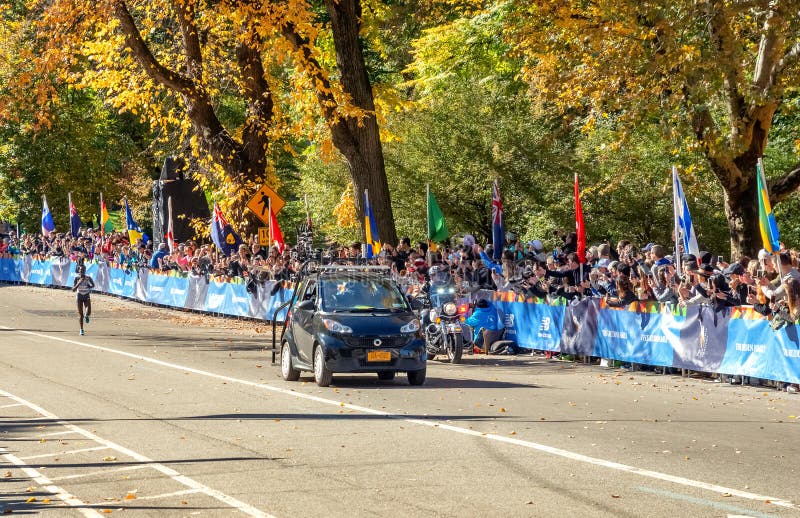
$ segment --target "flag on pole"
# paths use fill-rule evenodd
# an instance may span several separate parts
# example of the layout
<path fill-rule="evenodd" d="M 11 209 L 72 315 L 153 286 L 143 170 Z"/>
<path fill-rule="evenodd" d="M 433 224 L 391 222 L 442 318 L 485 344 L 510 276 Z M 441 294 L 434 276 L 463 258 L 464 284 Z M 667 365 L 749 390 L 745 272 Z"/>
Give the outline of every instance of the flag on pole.
<path fill-rule="evenodd" d="M 699 248 L 695 232 L 686 199 L 678 176 L 677 167 L 673 165 L 672 170 L 673 175 L 674 211 L 674 225 L 676 242 L 683 246 L 683 253 L 689 253 L 699 258 Z M 676 252 L 679 257 L 681 251 L 678 249 Z"/>
<path fill-rule="evenodd" d="M 71 193 L 68 193 L 68 198 L 70 218 L 70 222 L 71 234 L 73 238 L 77 238 L 79 234 L 82 222 L 78 213 L 71 199 Z"/>
<path fill-rule="evenodd" d="M 114 228 L 109 215 L 107 208 L 102 196 L 102 193 L 100 193 L 100 231 L 102 235 L 113 232 Z"/>
<path fill-rule="evenodd" d="M 757 164 L 757 179 L 759 222 L 760 231 L 763 243 L 763 248 L 771 254 L 779 253 L 780 249 L 780 236 L 775 218 L 771 208 L 763 167 L 762 161 L 759 157 Z"/>
<path fill-rule="evenodd" d="M 493 247 L 493 257 L 495 261 L 501 260 L 503 251 L 505 246 L 505 238 L 502 199 L 499 190 L 498 182 L 495 178 L 493 185 L 492 194 L 492 225 Z"/>
<path fill-rule="evenodd" d="M 140 239 L 145 243 L 149 240 L 149 237 L 143 232 L 138 224 L 134 219 L 130 208 L 128 202 L 127 198 L 124 198 L 126 225 L 129 237 L 129 242 L 131 246 L 135 246 Z"/>
<path fill-rule="evenodd" d="M 576 235 L 577 233 L 577 249 L 576 251 L 579 263 L 583 264 L 586 260 L 586 241 L 584 221 L 581 201 L 579 191 L 578 174 L 575 173 L 574 191 L 575 201 Z"/>
<path fill-rule="evenodd" d="M 41 221 L 41 226 L 43 236 L 48 236 L 55 231 L 55 227 L 53 218 L 48 205 L 45 194 L 42 196 L 43 202 L 43 207 Z"/>
<path fill-rule="evenodd" d="M 449 231 L 446 225 L 443 213 L 428 185 L 427 192 L 427 212 L 428 240 L 434 242 L 439 242 L 446 241 L 449 237 Z"/>
<path fill-rule="evenodd" d="M 281 229 L 279 225 L 276 217 L 270 206 L 270 224 L 271 242 L 271 246 L 275 245 L 278 249 L 279 253 L 283 253 L 286 248 Z"/>
<path fill-rule="evenodd" d="M 368 195 L 368 190 L 365 189 L 364 193 L 365 203 L 365 233 L 366 243 L 365 258 L 371 258 L 376 257 L 380 253 L 381 245 L 375 220 L 371 205 L 370 206 Z"/>
<path fill-rule="evenodd" d="M 174 232 L 172 210 L 172 206 L 171 195 L 168 198 L 168 215 L 167 232 L 165 236 L 168 248 L 171 253 L 175 251 L 175 245 Z"/>
<path fill-rule="evenodd" d="M 238 249 L 239 245 L 243 244 L 240 237 L 226 220 L 220 209 L 219 205 L 215 202 L 211 224 L 210 233 L 213 242 L 222 252 L 225 256 L 229 256 Z"/>

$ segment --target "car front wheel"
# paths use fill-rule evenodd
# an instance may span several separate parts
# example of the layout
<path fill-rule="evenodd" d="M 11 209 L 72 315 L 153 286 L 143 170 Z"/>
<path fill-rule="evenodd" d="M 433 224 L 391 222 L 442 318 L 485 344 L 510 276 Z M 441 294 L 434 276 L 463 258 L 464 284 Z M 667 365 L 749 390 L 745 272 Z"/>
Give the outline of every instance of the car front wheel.
<path fill-rule="evenodd" d="M 415 371 L 411 371 L 407 372 L 408 380 L 410 385 L 414 386 L 418 386 L 422 385 L 425 381 L 426 377 L 426 369 Z"/>
<path fill-rule="evenodd" d="M 314 374 L 317 385 L 321 387 L 326 387 L 330 385 L 332 381 L 332 372 L 325 363 L 324 352 L 323 348 L 318 345 L 315 350 L 314 355 Z"/>
<path fill-rule="evenodd" d="M 281 349 L 281 371 L 283 379 L 287 381 L 297 381 L 300 376 L 300 371 L 293 368 L 291 360 L 291 351 L 288 343 L 284 342 Z"/>

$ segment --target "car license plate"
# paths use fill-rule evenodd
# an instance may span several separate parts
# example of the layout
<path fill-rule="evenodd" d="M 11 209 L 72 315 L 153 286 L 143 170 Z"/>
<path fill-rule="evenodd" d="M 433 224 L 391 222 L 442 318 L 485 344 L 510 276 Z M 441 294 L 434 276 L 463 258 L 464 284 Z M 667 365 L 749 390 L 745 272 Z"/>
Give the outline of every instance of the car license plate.
<path fill-rule="evenodd" d="M 367 354 L 367 361 L 372 362 L 391 362 L 391 351 L 369 351 Z"/>

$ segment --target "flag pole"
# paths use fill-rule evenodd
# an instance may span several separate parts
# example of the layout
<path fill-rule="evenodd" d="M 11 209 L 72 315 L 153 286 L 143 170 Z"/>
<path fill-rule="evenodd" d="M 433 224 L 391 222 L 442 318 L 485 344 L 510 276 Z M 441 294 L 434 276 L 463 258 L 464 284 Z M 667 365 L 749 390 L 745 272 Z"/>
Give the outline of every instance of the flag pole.
<path fill-rule="evenodd" d="M 99 222 L 101 238 L 104 237 L 104 232 L 103 211 L 103 196 L 101 191 L 100 194 L 100 209 Z"/>
<path fill-rule="evenodd" d="M 681 253 L 679 241 L 680 241 L 680 230 L 678 222 L 678 204 L 676 188 L 677 190 L 677 166 L 672 164 L 673 201 L 673 227 L 675 250 L 675 255 L 676 275 L 680 276 L 682 274 L 681 267 Z"/>
<path fill-rule="evenodd" d="M 761 182 L 768 197 L 769 196 L 769 192 L 766 181 L 762 157 L 759 157 L 757 161 L 757 172 L 760 176 Z M 783 277 L 780 265 L 779 255 L 780 253 L 780 248 L 777 253 L 773 252 L 772 254 L 775 265 L 776 271 L 780 279 Z M 756 196 L 761 196 L 760 191 Z"/>
<path fill-rule="evenodd" d="M 173 253 L 174 244 L 174 240 L 172 220 L 172 206 L 171 195 L 168 198 L 168 233 L 169 235 L 167 244 L 169 248 L 170 253 Z"/>
<path fill-rule="evenodd" d="M 430 185 L 428 182 L 426 185 L 426 233 L 428 245 L 426 252 L 426 262 L 429 268 L 432 264 L 431 255 L 431 246 L 430 223 Z"/>
<path fill-rule="evenodd" d="M 362 249 L 362 258 L 366 260 L 367 258 L 367 246 L 370 246 L 370 244 L 366 242 L 366 236 L 370 231 L 369 224 L 368 203 L 369 205 L 368 193 L 368 189 L 364 189 L 364 217 L 363 219 L 365 227 L 364 231 L 365 241 L 364 245 Z"/>
<path fill-rule="evenodd" d="M 268 250 L 269 251 L 273 245 L 273 235 L 272 220 L 273 216 L 271 206 L 271 197 L 268 197 L 268 209 L 269 213 L 268 238 L 269 239 Z"/>

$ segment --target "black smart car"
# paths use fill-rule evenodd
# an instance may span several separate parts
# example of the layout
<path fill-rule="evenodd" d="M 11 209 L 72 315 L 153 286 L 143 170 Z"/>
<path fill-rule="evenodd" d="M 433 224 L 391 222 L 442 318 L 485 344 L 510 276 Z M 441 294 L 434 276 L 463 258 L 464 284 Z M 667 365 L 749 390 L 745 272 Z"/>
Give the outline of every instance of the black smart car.
<path fill-rule="evenodd" d="M 427 357 L 424 340 L 420 333 L 420 323 L 386 267 L 335 265 L 337 266 L 304 267 L 298 279 L 281 340 L 281 369 L 283 378 L 288 381 L 297 381 L 301 371 L 312 371 L 318 386 L 329 386 L 333 373 L 377 373 L 380 380 L 392 380 L 397 372 L 406 372 L 410 385 L 421 385 L 425 382 Z"/>

